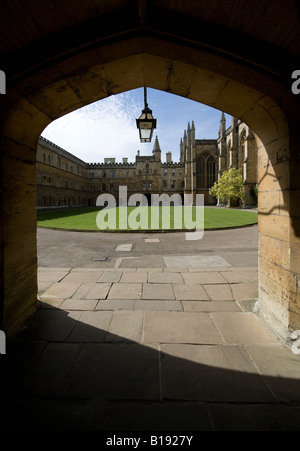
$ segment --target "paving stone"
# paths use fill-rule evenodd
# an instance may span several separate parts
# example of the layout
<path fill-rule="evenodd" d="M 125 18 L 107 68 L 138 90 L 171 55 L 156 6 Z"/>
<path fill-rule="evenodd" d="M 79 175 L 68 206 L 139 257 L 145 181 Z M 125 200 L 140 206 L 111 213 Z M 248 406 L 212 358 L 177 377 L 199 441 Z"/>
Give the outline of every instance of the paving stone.
<path fill-rule="evenodd" d="M 206 301 L 210 300 L 210 299 L 207 293 L 204 289 L 203 286 L 194 284 L 189 285 L 187 284 L 183 285 L 175 284 L 174 285 L 175 298 L 178 300 L 197 300 L 202 301 L 200 300 Z"/>
<path fill-rule="evenodd" d="M 134 310 L 151 311 L 181 311 L 183 310 L 182 305 L 180 301 L 172 300 L 136 300 L 134 306 Z"/>
<path fill-rule="evenodd" d="M 70 270 L 60 270 L 52 271 L 54 270 L 50 271 L 39 271 L 38 274 L 38 281 L 41 282 L 49 281 L 54 282 L 58 282 L 68 275 L 69 271 Z M 77 278 L 76 283 L 78 280 Z"/>
<path fill-rule="evenodd" d="M 140 311 L 117 311 L 113 314 L 105 340 L 107 342 L 123 342 L 129 340 L 140 343 L 142 335 L 143 313 Z"/>
<path fill-rule="evenodd" d="M 95 299 L 93 300 L 101 299 L 105 299 L 110 289 L 111 285 L 111 283 L 92 283 L 88 284 L 82 284 L 80 287 L 73 296 L 74 299 Z"/>
<path fill-rule="evenodd" d="M 175 267 L 170 268 L 172 267 L 168 268 L 163 268 L 163 271 L 166 272 L 175 272 L 184 273 L 189 272 L 189 268 Z"/>
<path fill-rule="evenodd" d="M 211 314 L 226 343 L 237 344 L 256 344 L 277 343 L 276 337 L 272 334 L 255 314 L 247 312 L 216 312 Z"/>
<path fill-rule="evenodd" d="M 79 321 L 75 324 L 67 340 L 69 342 L 103 342 L 110 322 L 113 314 L 111 311 L 86 311 L 82 313 Z"/>
<path fill-rule="evenodd" d="M 230 283 L 254 282 L 257 282 L 258 278 L 258 273 L 257 269 L 249 269 L 241 271 L 240 270 L 221 272 L 222 276 Z"/>
<path fill-rule="evenodd" d="M 143 343 L 201 343 L 205 344 L 209 343 L 214 344 L 221 344 L 223 341 L 217 330 L 217 329 L 209 315 L 205 313 L 173 312 L 145 312 L 144 321 L 144 328 Z"/>
<path fill-rule="evenodd" d="M 231 301 L 182 301 L 183 309 L 184 311 L 215 312 L 238 311 L 242 311 L 239 307 L 235 302 Z"/>
<path fill-rule="evenodd" d="M 163 399 L 174 400 L 194 400 L 212 402 L 257 402 L 275 402 L 275 398 L 262 379 L 245 350 L 238 346 L 221 346 L 173 344 L 162 344 L 161 349 L 162 354 L 161 361 L 161 378 Z"/>
<path fill-rule="evenodd" d="M 77 272 L 72 272 L 65 276 L 61 283 L 75 283 L 79 281 L 83 283 L 96 283 L 102 273 L 101 271 L 92 271 L 94 272 L 88 271 L 75 271 Z"/>
<path fill-rule="evenodd" d="M 126 251 L 131 251 L 133 244 L 119 244 L 115 249 L 115 251 L 119 251 L 124 252 L 122 251 L 128 252 Z"/>
<path fill-rule="evenodd" d="M 95 308 L 95 310 L 113 310 L 111 311 L 118 310 L 133 310 L 135 301 L 134 299 L 120 299 L 122 300 L 116 299 L 106 299 L 104 300 L 99 300 Z"/>
<path fill-rule="evenodd" d="M 38 293 L 41 293 L 47 289 L 51 286 L 53 282 L 51 281 L 39 281 L 38 279 Z"/>
<path fill-rule="evenodd" d="M 241 300 L 254 299 L 258 297 L 258 284 L 256 283 L 249 282 L 247 283 L 243 283 L 231 284 L 231 289 L 235 300 Z"/>
<path fill-rule="evenodd" d="M 110 430 L 129 431 L 208 431 L 212 429 L 211 428 L 207 410 L 205 403 L 178 403 L 174 402 L 154 403 L 149 404 L 143 403 L 111 403 L 106 410 L 104 418 L 100 425 L 100 429 L 106 431 Z"/>
<path fill-rule="evenodd" d="M 103 273 L 97 281 L 97 282 L 101 283 L 106 282 L 118 282 L 120 279 L 122 275 L 122 272 L 112 271 L 111 272 L 107 272 Z"/>
<path fill-rule="evenodd" d="M 218 272 L 209 272 L 205 271 L 207 272 L 187 273 L 183 273 L 182 276 L 184 280 L 185 283 L 190 284 L 223 284 L 227 282 L 225 278 Z"/>
<path fill-rule="evenodd" d="M 122 260 L 120 263 L 119 267 L 123 269 L 124 268 L 142 268 L 146 270 L 149 268 L 157 268 L 161 271 L 164 266 L 165 268 L 165 264 L 162 256 L 156 255 L 147 255 L 149 256 L 142 257 L 122 258 Z"/>
<path fill-rule="evenodd" d="M 160 300 L 158 299 L 167 300 L 175 299 L 172 284 L 164 284 L 160 283 L 160 284 L 156 283 L 148 284 L 150 283 L 145 284 L 144 282 L 143 287 L 142 299 L 143 299 L 149 300 L 154 299 Z"/>
<path fill-rule="evenodd" d="M 94 431 L 98 429 L 99 421 L 103 417 L 105 409 L 105 400 L 101 399 L 91 400 L 82 400 L 59 398 L 60 399 L 46 397 L 42 398 L 30 396 L 30 397 L 19 398 L 10 400 L 10 409 L 14 416 L 8 421 L 13 421 L 17 424 L 22 424 L 22 430 L 32 430 L 34 425 L 35 430 L 50 431 Z"/>
<path fill-rule="evenodd" d="M 102 344 L 86 344 L 72 375 L 64 393 L 65 397 L 77 399 L 90 399 L 97 398 L 131 400 L 147 400 L 158 401 L 160 397 L 159 364 L 158 354 L 157 350 L 136 344 L 124 344 L 120 343 L 112 344 L 108 343 Z"/>
<path fill-rule="evenodd" d="M 33 365 L 28 373 L 24 375 L 23 383 L 24 387 L 23 392 L 29 395 L 36 395 L 42 397 L 60 397 L 63 393 L 65 387 L 71 373 L 76 363 L 82 349 L 80 344 L 66 343 L 49 343 L 37 360 Z"/>
<path fill-rule="evenodd" d="M 138 268 L 136 269 L 137 273 L 142 272 L 148 272 L 146 273 L 155 272 L 163 272 L 163 268 L 159 267 L 141 267 L 143 268 Z M 122 269 L 123 271 L 123 268 Z"/>
<path fill-rule="evenodd" d="M 38 310 L 31 318 L 26 327 L 22 331 L 21 337 L 25 338 L 39 340 L 53 341 L 57 342 L 61 341 L 65 341 L 77 321 L 82 315 L 82 311 L 70 311 L 68 312 L 64 310 L 52 308 L 48 309 L 43 308 Z"/>
<path fill-rule="evenodd" d="M 292 353 L 292 349 L 286 345 L 268 346 L 259 344 L 259 346 L 252 345 L 248 345 L 246 349 L 260 372 L 266 379 L 268 384 L 278 399 L 282 402 L 300 402 L 300 356 Z"/>
<path fill-rule="evenodd" d="M 239 431 L 243 432 L 248 431 L 277 431 L 299 431 L 300 417 L 300 408 L 296 406 L 284 406 L 277 403 L 261 404 L 262 403 L 254 404 L 232 404 L 224 403 L 220 404 L 214 403 L 209 404 L 209 411 L 215 431 Z"/>
<path fill-rule="evenodd" d="M 177 272 L 174 273 L 170 272 L 151 272 L 153 273 L 149 273 L 148 279 L 148 283 L 174 283 L 178 284 L 183 283 L 183 280 L 181 274 Z"/>
<path fill-rule="evenodd" d="M 146 283 L 148 278 L 148 273 L 146 272 L 133 272 L 126 273 L 128 272 L 124 273 L 123 273 L 121 278 L 120 281 L 122 283 Z"/>
<path fill-rule="evenodd" d="M 81 284 L 81 282 L 76 282 L 78 283 L 55 283 L 51 285 L 48 289 L 38 296 L 42 299 L 47 298 L 64 298 L 66 299 L 72 297 L 73 294 L 77 291 Z"/>
<path fill-rule="evenodd" d="M 80 311 L 89 310 L 94 310 L 98 302 L 98 300 L 88 299 L 77 299 L 71 298 L 63 301 L 63 302 L 60 306 L 60 308 L 67 310 L 82 310 Z"/>
<path fill-rule="evenodd" d="M 204 287 L 208 294 L 211 299 L 215 301 L 222 301 L 222 300 L 226 301 L 233 300 L 233 296 L 229 284 L 218 284 L 214 285 L 204 285 Z"/>
<path fill-rule="evenodd" d="M 40 309 L 41 308 L 46 308 L 44 309 L 55 308 L 59 308 L 64 301 L 66 299 L 62 298 L 43 298 L 43 300 L 39 302 Z"/>
<path fill-rule="evenodd" d="M 204 255 L 190 256 L 186 256 L 180 255 L 182 256 L 167 256 L 163 257 L 166 267 L 183 267 L 187 268 L 194 267 L 206 267 L 204 268 L 211 267 L 215 268 L 219 267 L 224 268 L 231 266 L 225 259 L 217 255 L 210 256 Z"/>
<path fill-rule="evenodd" d="M 114 283 L 112 286 L 108 295 L 108 299 L 130 299 L 134 300 L 137 299 L 141 299 L 142 291 L 142 284 L 140 283 Z"/>

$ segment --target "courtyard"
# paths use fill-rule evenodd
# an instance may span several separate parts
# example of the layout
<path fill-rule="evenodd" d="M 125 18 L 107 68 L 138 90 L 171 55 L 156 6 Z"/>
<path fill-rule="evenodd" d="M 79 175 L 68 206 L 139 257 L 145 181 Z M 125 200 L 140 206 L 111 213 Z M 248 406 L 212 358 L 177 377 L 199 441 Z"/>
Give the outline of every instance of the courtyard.
<path fill-rule="evenodd" d="M 38 275 L 39 308 L 31 319 L 8 344 L 8 353 L 11 357 L 10 402 L 15 421 L 21 420 L 25 429 L 52 430 L 155 431 L 262 430 L 298 430 L 300 421 L 298 404 L 300 389 L 299 356 L 293 354 L 290 347 L 280 341 L 254 312 L 257 298 L 257 259 L 258 233 L 256 225 L 245 228 L 206 232 L 202 240 L 186 242 L 183 233 L 84 233 L 37 228 L 39 266 Z"/>

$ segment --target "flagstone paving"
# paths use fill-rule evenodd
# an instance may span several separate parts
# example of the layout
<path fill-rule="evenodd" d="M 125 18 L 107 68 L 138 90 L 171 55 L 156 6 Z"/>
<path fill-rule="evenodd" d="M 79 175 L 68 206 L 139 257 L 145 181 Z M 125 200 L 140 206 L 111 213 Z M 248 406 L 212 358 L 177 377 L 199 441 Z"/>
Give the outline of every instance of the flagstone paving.
<path fill-rule="evenodd" d="M 290 347 L 275 336 L 254 312 L 241 310 L 242 301 L 250 300 L 254 304 L 257 297 L 257 267 L 231 267 L 224 259 L 198 256 L 189 267 L 184 258 L 160 256 L 152 268 L 143 261 L 143 266 L 133 266 L 137 259 L 121 259 L 115 268 L 40 268 L 38 274 L 39 308 L 28 323 L 7 343 L 7 353 L 10 357 L 9 411 L 13 413 L 14 424 L 28 429 L 45 430 L 74 430 L 191 431 L 214 430 L 300 430 L 300 356 L 293 353 Z"/>

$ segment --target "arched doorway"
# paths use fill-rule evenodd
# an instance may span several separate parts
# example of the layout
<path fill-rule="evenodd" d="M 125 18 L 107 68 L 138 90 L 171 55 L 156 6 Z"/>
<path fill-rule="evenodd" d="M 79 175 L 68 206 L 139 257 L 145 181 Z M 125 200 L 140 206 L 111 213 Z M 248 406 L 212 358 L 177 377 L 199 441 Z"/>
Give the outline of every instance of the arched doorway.
<path fill-rule="evenodd" d="M 61 25 L 61 30 L 55 30 L 56 39 L 50 39 L 51 30 L 45 30 L 45 51 L 41 61 L 38 38 L 34 43 L 23 42 L 24 51 L 20 59 L 13 52 L 7 60 L 8 87 L 1 109 L 2 116 L 1 129 L 2 173 L 1 210 L 3 219 L 1 229 L 1 307 L 3 327 L 9 333 L 17 328 L 35 308 L 36 296 L 36 243 L 35 188 L 32 182 L 35 178 L 35 155 L 38 137 L 43 129 L 53 120 L 79 107 L 114 94 L 141 86 L 147 86 L 181 95 L 217 108 L 243 120 L 254 131 L 258 150 L 259 214 L 260 249 L 259 254 L 259 299 L 263 315 L 282 336 L 286 335 L 289 328 L 300 328 L 299 299 L 299 245 L 300 229 L 298 200 L 299 192 L 299 158 L 298 145 L 299 103 L 290 90 L 286 73 L 281 73 L 265 55 L 266 46 L 258 45 L 256 36 L 242 34 L 242 38 L 229 55 L 225 46 L 231 42 L 235 27 L 230 21 L 224 23 L 224 39 L 219 45 L 215 42 L 208 43 L 194 31 L 198 19 L 202 24 L 204 11 L 187 7 L 184 21 L 186 27 L 178 26 L 182 19 L 182 4 L 173 10 L 160 8 L 160 22 L 153 21 L 158 6 L 144 2 L 144 8 L 131 5 L 128 10 L 124 1 L 120 6 L 110 6 L 90 18 L 86 13 L 88 8 L 74 12 L 74 23 Z M 56 5 L 51 14 L 55 17 L 63 17 L 63 6 Z M 244 58 L 245 47 L 257 50 L 249 59 Z M 256 17 L 261 13 L 260 4 L 249 12 Z M 275 41 L 271 54 L 282 51 Z M 99 21 L 106 24 L 98 35 Z M 189 30 L 190 35 L 181 35 L 182 29 Z M 215 30 L 220 25 L 207 23 Z M 116 30 L 117 23 L 122 23 L 122 29 Z M 115 19 L 120 15 L 124 18 L 120 22 Z M 221 7 L 214 19 L 222 14 Z"/>

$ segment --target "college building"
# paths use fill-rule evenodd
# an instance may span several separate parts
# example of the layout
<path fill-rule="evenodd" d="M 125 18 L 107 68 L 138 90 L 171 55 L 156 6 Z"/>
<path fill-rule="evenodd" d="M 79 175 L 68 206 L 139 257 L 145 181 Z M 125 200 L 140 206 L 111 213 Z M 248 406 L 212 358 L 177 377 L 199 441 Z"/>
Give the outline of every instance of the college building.
<path fill-rule="evenodd" d="M 209 205 L 216 204 L 216 199 L 209 195 L 209 190 L 222 174 L 224 170 L 234 167 L 240 169 L 243 177 L 244 188 L 247 199 L 245 205 L 250 206 L 256 205 L 257 163 L 257 151 L 254 135 L 246 124 L 233 117 L 230 126 L 226 129 L 226 120 L 222 112 L 219 130 L 218 139 L 196 139 L 196 132 L 194 122 L 189 123 L 180 141 L 180 162 L 173 162 L 171 152 L 166 152 L 166 160 L 162 162 L 160 145 L 157 135 L 155 139 L 152 154 L 144 157 L 138 150 L 134 162 L 128 162 L 128 158 L 124 157 L 121 162 L 116 162 L 116 158 L 104 158 L 103 163 L 87 163 L 48 140 L 40 136 L 37 148 L 37 205 L 39 209 L 52 207 L 83 206 L 95 206 L 97 197 L 104 193 L 111 193 L 118 202 L 119 186 L 126 186 L 128 198 L 135 193 L 144 193 L 150 205 L 151 199 L 151 194 L 160 194 L 165 193 L 170 196 L 175 193 L 182 195 L 191 194 L 194 203 L 197 194 L 204 194 L 204 204 Z"/>

